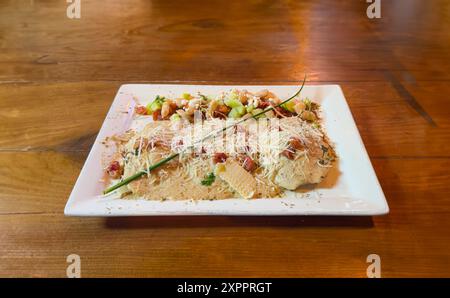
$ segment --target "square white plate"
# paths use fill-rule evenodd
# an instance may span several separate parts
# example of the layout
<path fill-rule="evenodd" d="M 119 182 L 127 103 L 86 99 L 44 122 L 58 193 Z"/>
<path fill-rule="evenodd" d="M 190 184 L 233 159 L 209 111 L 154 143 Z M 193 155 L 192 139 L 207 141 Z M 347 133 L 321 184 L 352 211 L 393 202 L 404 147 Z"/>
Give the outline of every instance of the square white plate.
<path fill-rule="evenodd" d="M 295 192 L 287 191 L 282 198 L 249 200 L 241 199 L 233 199 L 210 201 L 157 201 L 121 199 L 113 195 L 105 197 L 101 195 L 105 185 L 101 181 L 103 174 L 102 158 L 111 153 L 101 142 L 108 136 L 125 131 L 130 128 L 142 125 L 132 117 L 136 99 L 142 104 L 148 103 L 158 95 L 165 96 L 178 95 L 186 92 L 193 93 L 200 92 L 207 95 L 213 95 L 236 88 L 254 91 L 268 89 L 274 92 L 281 98 L 287 98 L 296 92 L 299 86 L 223 86 L 130 84 L 121 86 L 78 178 L 65 208 L 64 214 L 74 216 L 132 216 L 155 215 L 379 215 L 388 213 L 389 208 L 366 151 L 342 91 L 338 85 L 305 86 L 301 94 L 302 98 L 307 97 L 321 104 L 322 123 L 335 147 L 339 160 L 324 181 L 315 187 Z"/>

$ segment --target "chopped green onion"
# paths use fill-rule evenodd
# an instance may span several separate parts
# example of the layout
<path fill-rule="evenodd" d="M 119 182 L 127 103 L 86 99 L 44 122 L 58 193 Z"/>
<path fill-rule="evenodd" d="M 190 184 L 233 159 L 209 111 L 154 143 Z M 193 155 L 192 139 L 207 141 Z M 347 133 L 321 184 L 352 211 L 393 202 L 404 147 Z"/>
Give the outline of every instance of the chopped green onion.
<path fill-rule="evenodd" d="M 237 110 L 239 114 L 244 115 L 246 113 L 246 109 L 245 106 L 241 105 L 242 106 L 239 106 L 235 108 L 233 108 Z"/>
<path fill-rule="evenodd" d="M 175 113 L 176 114 L 172 114 L 169 119 L 174 122 L 176 121 L 180 121 L 181 120 L 181 116 L 180 115 Z"/>
<path fill-rule="evenodd" d="M 228 107 L 235 108 L 243 106 L 241 102 L 240 103 L 239 99 L 235 98 L 226 98 L 224 102 Z"/>
<path fill-rule="evenodd" d="M 156 111 L 161 109 L 162 107 L 163 102 L 164 104 L 165 99 L 164 97 L 160 97 L 158 94 L 155 99 L 156 100 L 154 100 L 146 106 L 148 114 L 151 114 Z"/>
<path fill-rule="evenodd" d="M 255 108 L 255 106 L 251 104 L 250 104 L 246 106 L 246 109 L 248 113 L 251 113 Z"/>
<path fill-rule="evenodd" d="M 290 112 L 294 113 L 295 112 L 294 105 L 295 107 L 295 103 L 294 101 L 290 101 L 282 105 L 281 106 L 281 107 Z"/>
<path fill-rule="evenodd" d="M 228 117 L 230 118 L 237 119 L 242 117 L 242 112 L 241 114 L 237 108 L 232 108 L 230 112 L 228 113 Z"/>

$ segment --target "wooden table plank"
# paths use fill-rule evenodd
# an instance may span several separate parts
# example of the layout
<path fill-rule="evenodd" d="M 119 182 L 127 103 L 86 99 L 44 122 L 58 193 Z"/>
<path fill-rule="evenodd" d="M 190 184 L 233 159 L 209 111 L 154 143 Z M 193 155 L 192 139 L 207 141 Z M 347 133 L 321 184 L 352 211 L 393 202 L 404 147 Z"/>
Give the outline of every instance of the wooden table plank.
<path fill-rule="evenodd" d="M 255 276 L 270 277 L 308 276 L 321 277 L 328 276 L 341 277 L 345 276 L 364 277 L 367 265 L 364 260 L 371 252 L 381 255 L 383 276 L 425 276 L 446 275 L 450 264 L 446 244 L 450 239 L 445 226 L 421 222 L 420 238 L 405 215 L 404 220 L 394 223 L 386 222 L 386 218 L 375 218 L 372 224 L 370 218 L 293 217 L 177 217 L 125 218 L 99 219 L 69 218 L 53 215 L 13 215 L 0 217 L 0 232 L 3 252 L 0 258 L 0 275 L 27 276 L 64 276 L 66 266 L 65 257 L 73 252 L 81 256 L 82 276 L 106 276 L 191 277 L 250 277 Z M 448 214 L 436 213 L 436 220 L 448 219 Z M 414 221 L 418 222 L 426 218 L 416 214 Z"/>
<path fill-rule="evenodd" d="M 210 5 L 203 5 L 201 0 L 188 3 L 157 1 L 127 1 L 126 9 L 121 1 L 108 1 L 108 7 L 94 1 L 83 1 L 83 17 L 79 20 L 69 20 L 65 14 L 66 3 L 48 5 L 22 4 L 22 10 L 11 5 L 1 5 L 4 16 L 0 22 L 2 29 L 2 49 L 0 56 L 2 67 L 0 81 L 62 81 L 114 80 L 137 81 L 198 81 L 213 80 L 219 82 L 253 81 L 258 80 L 299 81 L 307 71 L 315 81 L 337 81 L 380 80 L 384 70 L 396 71 L 400 74 L 411 75 L 423 80 L 450 80 L 448 62 L 450 55 L 441 44 L 449 39 L 444 30 L 439 30 L 440 23 L 432 22 L 433 14 L 411 20 L 387 17 L 377 22 L 372 22 L 365 16 L 366 4 L 326 1 L 321 3 L 282 1 L 253 1 L 247 2 L 209 1 Z M 411 13 L 424 11 L 425 4 L 418 2 L 415 7 L 407 1 L 400 1 L 411 8 Z M 430 30 L 421 31 L 416 28 L 430 23 L 435 25 Z M 397 11 L 393 4 L 386 3 L 385 11 Z M 448 19 L 441 19 L 444 24 L 448 25 Z M 392 30 L 393 20 L 397 27 Z"/>
<path fill-rule="evenodd" d="M 28 84 L 12 84 L 0 85 L 0 92 L 2 99 L 0 103 L 0 146 L 2 151 L 14 150 L 88 150 L 92 144 L 99 130 L 109 108 L 120 85 L 113 82 L 83 82 L 79 83 L 49 84 L 42 85 Z"/>
<path fill-rule="evenodd" d="M 2 178 L 0 181 L 0 214 L 17 213 L 55 213 L 59 214 L 63 212 L 66 201 L 77 178 L 87 156 L 87 152 L 29 152 L 25 153 L 17 152 L 0 153 L 0 175 Z"/>
<path fill-rule="evenodd" d="M 0 85 L 0 95 L 3 99 L 0 104 L 0 151 L 86 151 L 90 149 L 120 83 L 110 82 L 85 82 L 81 83 L 25 84 L 12 84 Z M 432 156 L 450 156 L 448 150 L 441 150 L 450 136 L 450 118 L 442 107 L 445 103 L 445 98 L 441 95 L 450 92 L 450 87 L 442 82 L 432 85 L 422 82 L 415 87 L 410 86 L 412 97 L 416 94 L 421 97 L 417 100 L 421 105 L 423 96 L 436 98 L 436 104 L 423 103 L 426 110 L 430 109 L 430 116 L 437 125 L 430 125 L 420 112 L 414 109 L 390 83 L 372 82 L 356 82 L 342 85 L 345 94 L 369 154 L 374 157 L 387 156 Z"/>

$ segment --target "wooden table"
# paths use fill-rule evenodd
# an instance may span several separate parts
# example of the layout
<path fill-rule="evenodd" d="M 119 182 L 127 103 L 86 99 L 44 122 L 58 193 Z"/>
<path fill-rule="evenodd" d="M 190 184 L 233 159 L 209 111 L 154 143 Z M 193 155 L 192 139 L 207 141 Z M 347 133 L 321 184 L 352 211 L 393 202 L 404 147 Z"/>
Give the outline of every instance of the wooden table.
<path fill-rule="evenodd" d="M 66 257 L 73 253 L 80 255 L 82 276 L 171 277 L 366 277 L 366 256 L 374 253 L 380 255 L 382 277 L 450 276 L 450 151 L 448 147 L 450 139 L 450 18 L 448 1 L 382 0 L 382 19 L 367 19 L 365 1 L 279 1 L 264 0 L 240 1 L 195 0 L 180 2 L 162 0 L 96 1 L 81 0 L 81 20 L 66 17 L 66 1 L 0 1 L 0 276 L 61 277 L 66 276 Z M 76 218 L 63 216 L 63 208 L 118 87 L 124 83 L 263 84 L 296 84 L 305 73 L 309 74 L 309 85 L 332 83 L 342 86 L 391 209 L 390 215 L 378 217 L 161 217 L 136 218 Z"/>

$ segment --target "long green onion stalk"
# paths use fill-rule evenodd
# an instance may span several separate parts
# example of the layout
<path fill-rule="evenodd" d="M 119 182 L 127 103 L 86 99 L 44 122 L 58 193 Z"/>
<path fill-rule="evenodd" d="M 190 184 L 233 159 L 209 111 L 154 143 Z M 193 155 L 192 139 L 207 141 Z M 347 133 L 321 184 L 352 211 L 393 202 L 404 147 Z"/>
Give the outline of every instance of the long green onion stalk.
<path fill-rule="evenodd" d="M 145 170 L 143 170 L 126 178 L 104 190 L 103 194 L 107 194 L 123 186 L 128 184 L 155 169 L 163 165 L 173 159 L 177 157 L 182 153 L 192 148 L 196 145 L 194 144 L 177 153 L 172 154 L 165 158 L 150 166 Z M 287 99 L 276 105 L 268 107 L 261 112 L 255 114 L 250 117 L 242 119 L 221 129 L 217 130 L 198 141 L 198 142 L 202 142 L 210 138 L 218 135 L 224 131 L 241 123 L 253 118 L 256 119 L 260 116 L 278 107 L 283 105 L 299 95 L 303 88 L 305 84 L 306 80 L 306 74 L 300 88 L 296 93 Z"/>

